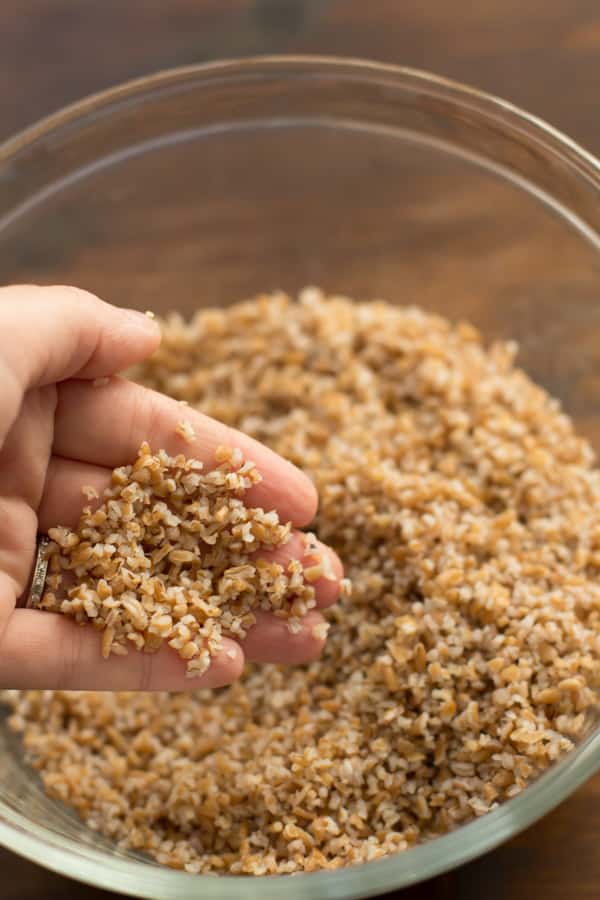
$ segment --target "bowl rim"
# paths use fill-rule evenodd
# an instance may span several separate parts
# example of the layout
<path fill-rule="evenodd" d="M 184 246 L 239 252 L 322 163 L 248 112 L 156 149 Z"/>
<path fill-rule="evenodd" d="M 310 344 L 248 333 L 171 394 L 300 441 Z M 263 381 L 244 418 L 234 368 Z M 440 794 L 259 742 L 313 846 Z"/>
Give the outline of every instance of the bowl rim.
<path fill-rule="evenodd" d="M 511 119 L 513 125 L 524 127 L 529 133 L 554 146 L 555 152 L 562 150 L 566 158 L 575 163 L 581 172 L 590 174 L 600 189 L 600 159 L 577 142 L 542 118 L 491 92 L 487 92 L 453 79 L 417 68 L 345 56 L 298 54 L 275 54 L 221 59 L 169 68 L 138 77 L 90 94 L 63 107 L 20 130 L 0 143 L 0 161 L 5 161 L 50 132 L 76 120 L 81 121 L 85 116 L 126 97 L 130 97 L 192 76 L 252 73 L 262 68 L 275 72 L 283 67 L 293 67 L 299 72 L 316 67 L 341 74 L 345 70 L 364 77 L 388 75 L 396 79 L 401 78 L 406 83 L 449 94 L 483 114 Z"/>
<path fill-rule="evenodd" d="M 557 806 L 597 771 L 600 766 L 600 729 L 596 729 L 586 740 L 519 794 L 488 813 L 438 838 L 388 857 L 335 870 L 293 874 L 293 895 L 296 900 L 313 900 L 317 897 L 339 900 L 365 898 L 398 888 L 398 875 L 403 875 L 402 888 L 433 877 L 465 863 L 487 852 L 520 832 Z M 283 876 L 243 876 L 195 875 L 162 867 L 155 863 L 109 856 L 105 852 L 57 834 L 11 810 L 11 823 L 4 818 L 0 802 L 0 844 L 19 855 L 58 873 L 101 888 L 151 900 L 177 900 L 195 895 L 194 885 L 204 900 L 237 900 L 241 895 L 250 900 L 281 900 Z M 75 860 L 81 869 L 72 871 Z M 364 884 L 367 870 L 369 884 Z"/>
<path fill-rule="evenodd" d="M 356 79 L 391 79 L 397 84 L 448 97 L 486 119 L 501 120 L 505 126 L 516 128 L 585 178 L 600 195 L 600 161 L 556 128 L 505 100 L 447 78 L 412 68 L 346 57 L 291 54 L 228 59 L 178 67 L 137 78 L 86 97 L 42 119 L 0 144 L 0 162 L 10 161 L 44 137 L 74 123 L 82 124 L 86 118 L 127 98 L 141 97 L 156 88 L 193 78 L 261 73 L 304 73 L 321 69 L 333 75 L 351 75 Z M 600 767 L 600 728 L 518 795 L 480 818 L 437 839 L 386 858 L 341 869 L 294 874 L 292 894 L 297 898 L 327 897 L 331 900 L 369 896 L 432 877 L 484 853 L 525 828 L 560 803 Z M 192 875 L 133 860 L 108 856 L 106 852 L 64 837 L 10 809 L 9 820 L 2 812 L 8 808 L 0 801 L 0 843 L 9 849 L 52 870 L 97 886 L 132 895 L 167 900 L 199 893 L 205 898 L 233 900 L 242 894 L 250 900 L 279 900 L 282 890 L 281 877 Z"/>

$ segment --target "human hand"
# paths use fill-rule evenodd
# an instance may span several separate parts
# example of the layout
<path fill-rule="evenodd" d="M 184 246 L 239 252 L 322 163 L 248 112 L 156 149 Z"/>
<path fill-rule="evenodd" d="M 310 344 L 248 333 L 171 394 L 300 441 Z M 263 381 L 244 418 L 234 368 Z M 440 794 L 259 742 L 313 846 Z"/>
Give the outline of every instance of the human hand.
<path fill-rule="evenodd" d="M 142 313 L 110 306 L 85 291 L 70 287 L 24 286 L 0 287 L 0 687 L 75 690 L 186 690 L 227 685 L 240 676 L 244 661 L 304 663 L 319 655 L 323 643 L 312 631 L 322 616 L 310 611 L 299 634 L 291 634 L 284 621 L 262 611 L 243 643 L 227 640 L 207 672 L 197 679 L 186 678 L 184 661 L 168 646 L 151 655 L 131 650 L 128 655 L 102 659 L 98 633 L 62 615 L 20 607 L 34 561 L 37 534 L 57 524 L 76 527 L 84 501 L 81 488 L 90 484 L 100 492 L 109 485 L 112 468 L 132 462 L 143 439 L 171 453 L 184 452 L 208 463 L 219 445 L 236 446 L 256 464 L 264 480 L 249 491 L 248 502 L 278 511 L 282 521 L 291 520 L 296 528 L 309 524 L 318 506 L 314 486 L 302 472 L 256 441 L 188 408 L 185 414 L 197 437 L 188 445 L 174 431 L 182 416 L 181 406 L 175 401 L 119 377 L 109 377 L 151 354 L 161 341 L 158 325 Z M 325 607 L 336 600 L 343 568 L 334 552 L 326 549 L 339 581 L 318 580 L 315 584 L 318 606 Z M 271 555 L 281 562 L 303 557 L 305 546 L 300 534 L 294 533 L 289 542 Z M 92 380 L 109 376 L 107 384 L 96 388 Z"/>

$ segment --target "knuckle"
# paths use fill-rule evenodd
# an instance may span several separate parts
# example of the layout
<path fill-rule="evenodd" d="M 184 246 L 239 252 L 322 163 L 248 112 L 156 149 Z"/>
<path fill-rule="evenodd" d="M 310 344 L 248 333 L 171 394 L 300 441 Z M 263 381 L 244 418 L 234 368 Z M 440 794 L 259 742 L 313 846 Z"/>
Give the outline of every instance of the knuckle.
<path fill-rule="evenodd" d="M 156 436 L 160 437 L 162 430 L 160 426 L 164 416 L 162 398 L 153 391 L 136 385 L 132 395 L 132 411 L 130 423 L 130 439 L 129 443 L 133 446 L 140 443 L 142 435 L 150 441 Z"/>
<path fill-rule="evenodd" d="M 23 397 L 23 390 L 22 385 L 18 377 L 12 368 L 0 357 L 0 382 L 2 385 L 2 393 L 0 409 L 0 447 L 2 446 L 3 440 L 17 416 L 20 409 Z"/>
<path fill-rule="evenodd" d="M 89 305 L 99 306 L 102 303 L 97 296 L 86 290 L 72 285 L 64 285 L 60 284 L 47 287 L 42 289 L 48 291 L 50 295 L 55 295 L 56 300 L 65 300 L 70 303 L 80 304 L 85 303 Z"/>
<path fill-rule="evenodd" d="M 143 653 L 139 653 L 139 668 L 137 689 L 142 692 L 145 692 L 151 690 L 153 683 L 155 659 L 154 655 L 152 654 L 141 652 Z"/>
<path fill-rule="evenodd" d="M 77 683 L 78 675 L 81 671 L 81 666 L 83 659 L 83 629 L 75 626 L 71 629 L 72 637 L 66 644 L 65 651 L 61 657 L 61 662 L 58 668 L 58 672 L 55 686 L 55 690 L 72 690 Z"/>

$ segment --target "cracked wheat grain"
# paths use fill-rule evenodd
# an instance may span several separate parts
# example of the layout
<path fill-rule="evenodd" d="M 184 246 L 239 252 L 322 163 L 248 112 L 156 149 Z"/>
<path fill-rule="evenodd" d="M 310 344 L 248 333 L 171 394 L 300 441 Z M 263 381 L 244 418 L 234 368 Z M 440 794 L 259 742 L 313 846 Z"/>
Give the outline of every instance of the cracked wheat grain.
<path fill-rule="evenodd" d="M 213 695 L 123 695 L 23 692 L 13 697 L 13 723 L 50 793 L 76 808 L 87 822 L 123 845 L 145 850 L 166 865 L 194 872 L 270 874 L 339 867 L 399 851 L 465 823 L 517 793 L 582 737 L 594 708 L 600 675 L 600 476 L 589 448 L 554 401 L 513 365 L 514 346 L 500 343 L 484 349 L 474 328 L 382 302 L 357 304 L 309 290 L 296 303 L 281 295 L 260 297 L 226 310 L 202 310 L 188 324 L 176 315 L 163 322 L 164 341 L 154 358 L 137 370 L 136 379 L 252 434 L 303 467 L 314 479 L 322 498 L 315 531 L 342 555 L 353 589 L 328 615 L 331 629 L 322 659 L 304 668 L 252 667 L 238 684 Z"/>

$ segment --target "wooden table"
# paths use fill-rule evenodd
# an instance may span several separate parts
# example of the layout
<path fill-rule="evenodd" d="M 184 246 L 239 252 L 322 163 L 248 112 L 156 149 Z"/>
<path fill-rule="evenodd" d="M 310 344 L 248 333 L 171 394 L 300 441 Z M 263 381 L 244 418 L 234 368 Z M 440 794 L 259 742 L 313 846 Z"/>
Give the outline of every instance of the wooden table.
<path fill-rule="evenodd" d="M 0 139 L 74 99 L 124 80 L 167 67 L 221 57 L 278 52 L 322 53 L 364 57 L 432 70 L 498 94 L 547 119 L 597 154 L 600 150 L 600 8 L 597 0 L 452 0 L 285 0 L 127 0 L 27 0 L 4 0 L 0 6 Z M 481 859 L 423 885 L 389 895 L 397 900 L 456 900 L 509 898 L 520 900 L 536 894 L 550 900 L 600 897 L 600 774 L 552 814 L 514 840 Z M 56 900 L 115 896 L 70 882 L 0 849 L 3 900 Z"/>

